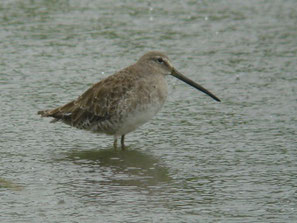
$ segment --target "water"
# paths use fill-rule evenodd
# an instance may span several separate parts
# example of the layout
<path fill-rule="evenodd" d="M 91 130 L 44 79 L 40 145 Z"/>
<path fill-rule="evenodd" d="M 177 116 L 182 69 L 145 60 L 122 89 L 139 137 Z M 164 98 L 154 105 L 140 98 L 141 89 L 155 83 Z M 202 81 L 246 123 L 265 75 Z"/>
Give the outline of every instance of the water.
<path fill-rule="evenodd" d="M 28 1 L 9 0 L 0 2 L 0 83 L 1 87 L 0 146 L 0 222 L 229 222 L 297 222 L 296 174 L 297 170 L 296 66 L 297 52 L 297 2 L 293 0 L 283 1 L 161 1 L 157 2 L 119 1 Z M 59 123 L 50 124 L 48 119 L 42 119 L 35 114 L 38 110 L 55 107 L 74 99 L 92 84 L 135 61 L 145 52 L 151 50 L 165 51 L 178 69 L 210 90 L 223 100 L 220 104 L 173 78 L 168 78 L 171 94 L 162 111 L 149 123 L 127 136 L 128 151 L 112 151 L 112 138 L 75 129 Z"/>

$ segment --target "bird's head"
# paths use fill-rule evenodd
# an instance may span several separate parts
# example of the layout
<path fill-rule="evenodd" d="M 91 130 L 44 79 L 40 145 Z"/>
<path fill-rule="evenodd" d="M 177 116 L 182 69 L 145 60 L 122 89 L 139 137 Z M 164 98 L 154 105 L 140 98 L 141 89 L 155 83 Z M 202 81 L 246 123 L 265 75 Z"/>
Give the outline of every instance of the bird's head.
<path fill-rule="evenodd" d="M 186 83 L 195 88 L 203 92 L 211 97 L 216 101 L 220 101 L 220 99 L 203 87 L 185 76 L 174 68 L 168 57 L 164 54 L 160 52 L 156 51 L 152 51 L 145 54 L 138 60 L 137 64 L 140 66 L 144 66 L 145 70 L 147 68 L 153 73 L 165 75 L 171 75 Z"/>

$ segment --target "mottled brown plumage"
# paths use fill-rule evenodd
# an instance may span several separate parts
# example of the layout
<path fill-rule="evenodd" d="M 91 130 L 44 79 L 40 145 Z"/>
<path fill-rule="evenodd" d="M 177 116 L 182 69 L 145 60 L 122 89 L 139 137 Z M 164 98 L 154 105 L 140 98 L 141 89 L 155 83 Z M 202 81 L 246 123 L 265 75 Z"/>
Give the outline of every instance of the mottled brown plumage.
<path fill-rule="evenodd" d="M 54 117 L 53 122 L 58 121 L 62 121 L 69 125 L 79 128 L 107 134 L 114 135 L 115 139 L 114 145 L 116 149 L 117 139 L 121 135 L 121 141 L 122 149 L 125 149 L 124 140 L 124 136 L 149 120 L 160 110 L 167 97 L 167 83 L 165 79 L 166 75 L 170 74 L 200 90 L 219 101 L 217 97 L 199 85 L 185 77 L 174 68 L 166 55 L 159 52 L 153 51 L 144 55 L 134 64 L 110 76 L 95 84 L 75 100 L 52 110 L 46 110 L 37 112 L 43 117 Z"/>

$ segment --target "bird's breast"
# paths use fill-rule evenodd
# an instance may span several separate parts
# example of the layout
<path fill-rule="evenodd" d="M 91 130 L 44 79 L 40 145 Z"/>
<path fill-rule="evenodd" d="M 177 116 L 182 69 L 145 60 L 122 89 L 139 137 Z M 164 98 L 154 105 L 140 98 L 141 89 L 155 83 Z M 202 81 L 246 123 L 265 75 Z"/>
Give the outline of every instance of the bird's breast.
<path fill-rule="evenodd" d="M 139 88 L 130 95 L 128 100 L 126 101 L 129 105 L 130 109 L 125 110 L 124 115 L 122 112 L 122 117 L 120 127 L 117 132 L 117 135 L 123 135 L 134 130 L 141 125 L 149 121 L 161 109 L 163 105 L 166 100 L 168 94 L 168 90 L 167 83 L 163 76 L 139 85 Z M 129 99 L 133 103 L 128 103 Z"/>
<path fill-rule="evenodd" d="M 145 123 L 152 119 L 156 114 L 161 109 L 163 105 L 163 101 L 159 101 L 155 103 L 141 104 L 140 103 L 137 107 L 124 117 L 120 120 L 119 127 L 116 132 L 116 135 L 124 135 L 134 130 Z"/>

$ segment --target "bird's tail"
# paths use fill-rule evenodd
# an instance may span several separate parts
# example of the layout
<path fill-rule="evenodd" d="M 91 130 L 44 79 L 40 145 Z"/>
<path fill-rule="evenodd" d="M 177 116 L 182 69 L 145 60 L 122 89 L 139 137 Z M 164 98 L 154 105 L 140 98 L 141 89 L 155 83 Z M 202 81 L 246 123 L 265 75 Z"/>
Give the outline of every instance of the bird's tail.
<path fill-rule="evenodd" d="M 41 117 L 52 117 L 55 119 L 51 122 L 55 122 L 61 120 L 66 122 L 70 120 L 71 119 L 71 115 L 73 111 L 75 106 L 74 105 L 74 101 L 72 101 L 65 105 L 58 107 L 54 109 L 38 111 L 37 114 L 41 115 Z"/>

